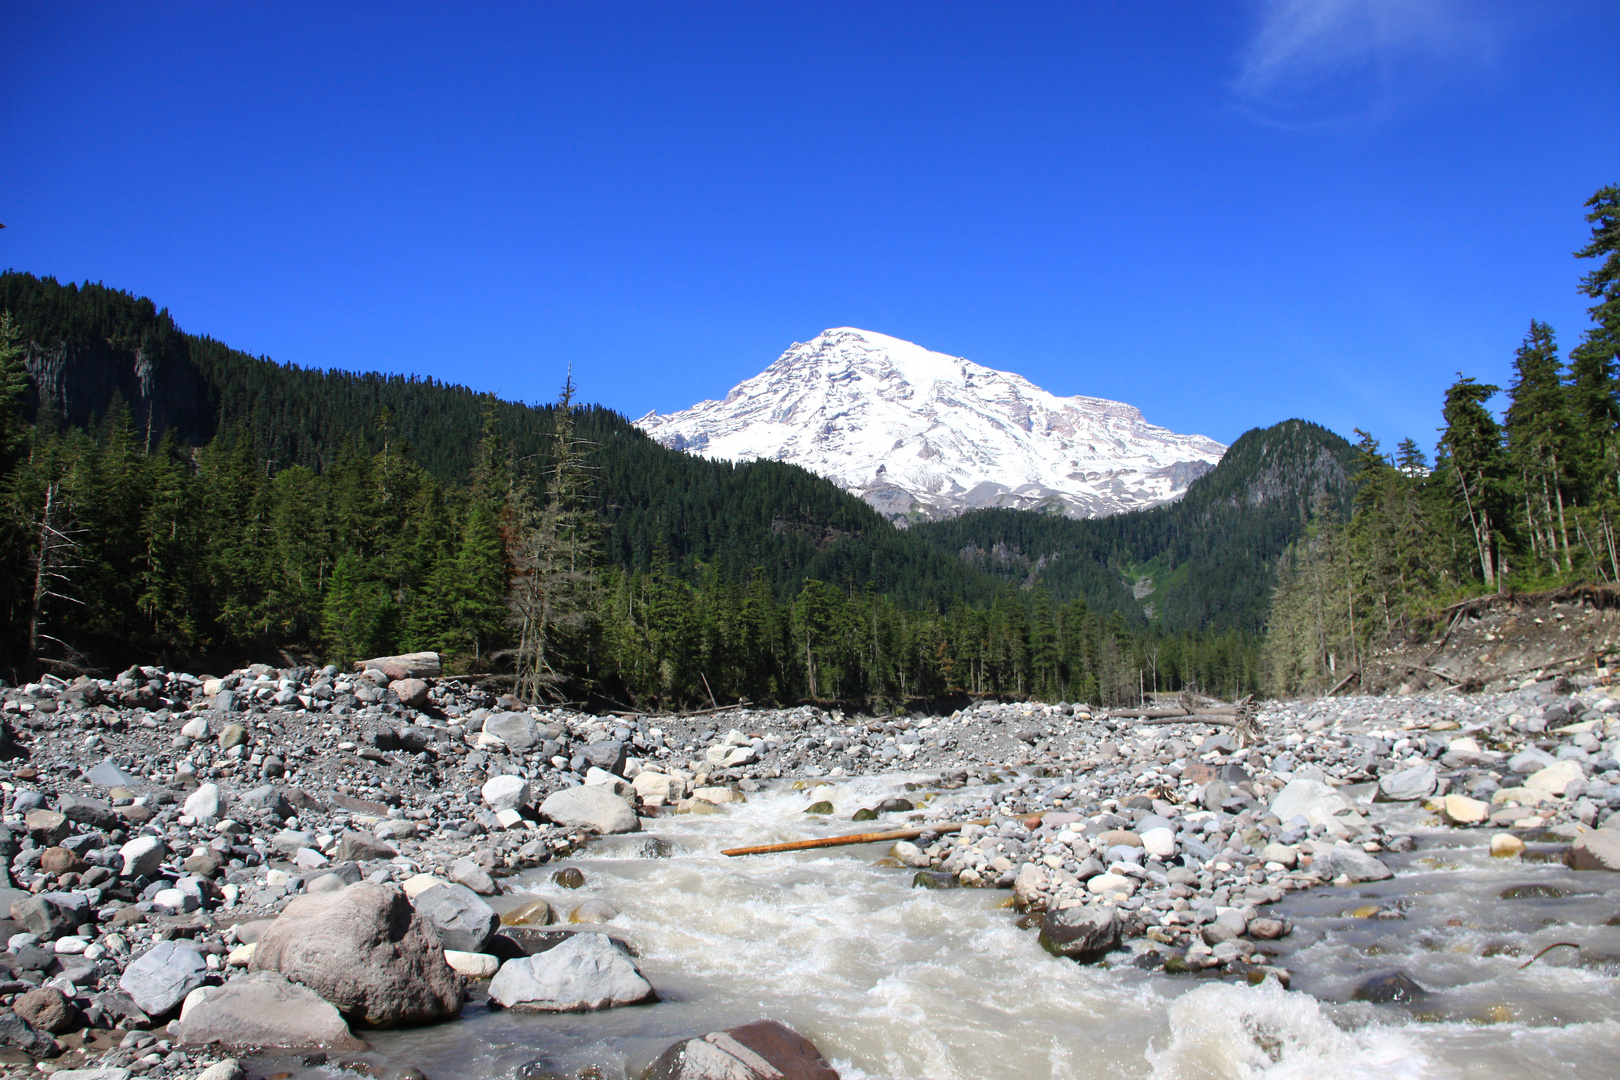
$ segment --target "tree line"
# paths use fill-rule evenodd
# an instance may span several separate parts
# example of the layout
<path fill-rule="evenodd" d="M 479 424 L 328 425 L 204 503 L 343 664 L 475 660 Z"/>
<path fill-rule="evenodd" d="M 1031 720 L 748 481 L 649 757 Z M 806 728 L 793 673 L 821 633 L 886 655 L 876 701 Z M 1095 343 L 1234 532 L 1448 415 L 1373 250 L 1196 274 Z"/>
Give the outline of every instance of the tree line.
<path fill-rule="evenodd" d="M 1075 598 L 995 580 L 919 537 L 908 537 L 826 481 L 781 463 L 707 463 L 657 447 L 607 411 L 575 404 L 572 382 L 555 405 L 513 417 L 508 404 L 486 398 L 458 480 L 425 465 L 392 408 L 378 404 L 334 446 L 279 430 L 297 420 L 259 394 L 255 410 L 225 410 L 215 435 L 193 446 L 177 424 L 161 431 L 115 392 L 103 414 L 76 423 L 30 385 L 26 359 L 39 343 L 8 311 L 0 322 L 0 633 L 12 678 L 98 669 L 134 661 L 221 665 L 255 657 L 338 662 L 417 648 L 444 652 L 455 670 L 504 678 L 527 698 L 674 707 L 738 701 L 856 701 L 892 706 L 969 694 L 1117 703 L 1188 685 L 1232 695 L 1257 686 L 1257 637 L 1237 630 L 1165 634 Z M 307 460 L 276 460 L 289 447 L 327 447 Z M 638 463 L 664 486 L 626 478 Z M 177 348 L 148 333 L 143 348 Z M 93 293 L 99 311 L 117 308 L 105 294 Z"/>
<path fill-rule="evenodd" d="M 1574 254 L 1598 263 L 1579 280 L 1591 320 L 1579 343 L 1563 357 L 1551 326 L 1533 319 L 1513 356 L 1513 382 L 1505 389 L 1461 375 L 1445 392 L 1441 412 L 1443 423 L 1432 464 L 1416 440 L 1405 439 L 1389 454 L 1371 434 L 1358 429 L 1356 489 L 1349 515 L 1321 505 L 1310 533 L 1289 554 L 1273 598 L 1263 660 L 1266 689 L 1275 694 L 1318 692 L 1359 673 L 1364 656 L 1380 642 L 1420 634 L 1448 603 L 1482 593 L 1538 590 L 1577 581 L 1620 582 L 1620 547 L 1614 534 L 1620 518 L 1620 384 L 1616 374 L 1620 347 L 1620 188 L 1611 185 L 1598 190 L 1585 204 L 1592 240 Z M 1499 416 L 1490 406 L 1501 397 L 1506 403 Z"/>

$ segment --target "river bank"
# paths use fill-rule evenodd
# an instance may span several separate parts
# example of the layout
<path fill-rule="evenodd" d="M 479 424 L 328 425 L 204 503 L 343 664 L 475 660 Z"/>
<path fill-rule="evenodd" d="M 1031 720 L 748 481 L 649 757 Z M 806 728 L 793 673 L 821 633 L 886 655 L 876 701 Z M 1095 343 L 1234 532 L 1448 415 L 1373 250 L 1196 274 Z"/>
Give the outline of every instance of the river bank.
<path fill-rule="evenodd" d="M 1425 1024 L 1467 1043 L 1511 1028 L 1521 1049 L 1539 1032 L 1606 1030 L 1613 975 L 1615 885 L 1614 865 L 1616 703 L 1602 687 L 1541 683 L 1493 694 L 1349 698 L 1263 705 L 1252 733 L 1206 723 L 1157 723 L 1061 705 L 986 705 L 945 717 L 853 717 L 806 708 L 682 718 L 610 717 L 521 708 L 396 657 L 359 673 L 249 669 L 218 680 L 146 669 L 103 684 L 36 686 L 5 693 L 12 756 L 3 776 L 12 911 L 2 1001 L 21 1019 L 54 989 L 68 1024 L 31 1046 L 45 1062 L 191 1077 L 223 1051 L 183 1044 L 166 1011 L 130 1010 L 122 980 L 156 940 L 181 940 L 200 957 L 196 983 L 223 982 L 252 961 L 250 943 L 296 897 L 337 891 L 350 883 L 464 890 L 501 913 L 526 905 L 529 926 L 576 918 L 626 939 L 661 1003 L 549 1018 L 488 1009 L 487 981 L 473 977 L 460 1020 L 394 1033 L 356 1028 L 379 1074 L 492 1075 L 550 1057 L 554 1074 L 636 1075 L 670 1040 L 772 1015 L 809 1036 L 846 1076 L 975 1076 L 1033 1040 L 1045 1056 L 1005 1075 L 1235 1075 L 1306 1061 L 1425 1060 L 1404 1040 Z M 717 854 L 726 846 L 972 820 L 988 823 L 902 843 L 733 860 Z M 626 800 L 632 832 L 599 838 L 581 820 L 543 811 L 554 794 L 590 787 Z M 1233 1034 L 1219 1020 L 1249 1013 L 1293 1017 L 1316 1035 Z M 826 995 L 866 1019 L 856 1032 L 808 1003 Z M 1557 949 L 1517 977 L 1507 971 L 1562 934 L 1581 947 Z M 563 864 L 582 871 L 591 905 L 550 878 Z M 37 898 L 57 894 L 84 922 L 46 919 Z M 1107 1071 L 1072 1033 L 1075 1024 L 1112 1049 Z M 496 1055 L 471 1071 L 462 1060 L 473 1043 Z M 130 844 L 162 852 L 131 866 Z M 1098 1035 L 1101 1017 L 1130 1037 Z M 32 1063 L 13 1039 L 13 1067 Z"/>

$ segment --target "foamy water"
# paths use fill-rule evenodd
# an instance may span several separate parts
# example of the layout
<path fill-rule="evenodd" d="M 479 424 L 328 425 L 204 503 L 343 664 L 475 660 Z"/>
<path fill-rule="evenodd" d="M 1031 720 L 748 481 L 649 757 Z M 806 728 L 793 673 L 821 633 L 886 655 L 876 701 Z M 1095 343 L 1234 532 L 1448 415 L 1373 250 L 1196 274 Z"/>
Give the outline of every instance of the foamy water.
<path fill-rule="evenodd" d="M 1475 849 L 1423 851 L 1407 858 L 1418 872 L 1372 888 L 1317 890 L 1282 905 L 1299 926 L 1282 962 L 1297 973 L 1294 991 L 1115 967 L 1082 966 L 1047 955 L 1005 907 L 1005 890 L 913 890 L 910 871 L 871 865 L 885 853 L 878 845 L 735 859 L 719 855 L 721 848 L 851 831 L 848 813 L 899 791 L 904 777 L 845 780 L 833 799 L 843 822 L 806 818 L 804 792 L 765 792 L 714 815 L 658 819 L 640 836 L 605 838 L 576 860 L 588 883 L 576 893 L 550 884 L 553 866 L 506 882 L 513 892 L 545 896 L 562 915 L 588 896 L 609 900 L 622 914 L 603 927 L 635 945 L 642 970 L 664 999 L 658 1004 L 584 1015 L 540 1016 L 490 1011 L 479 994 L 459 1022 L 408 1032 L 366 1033 L 378 1064 L 417 1066 L 430 1078 L 571 1077 L 592 1065 L 605 1077 L 636 1078 L 669 1043 L 681 1038 L 770 1016 L 810 1037 L 848 1080 L 980 1080 L 991 1077 L 1337 1080 L 1474 1077 L 1619 1076 L 1614 970 L 1581 958 L 1620 939 L 1604 923 L 1620 894 L 1614 875 L 1579 875 L 1586 897 L 1506 902 L 1496 896 L 1509 882 L 1572 878 L 1559 867 L 1503 867 Z M 1344 1004 L 1350 987 L 1367 972 L 1399 967 L 1436 994 L 1416 1006 Z M 1587 951 L 1516 970 L 1540 942 L 1561 936 L 1587 940 Z M 1349 908 L 1406 904 L 1404 921 L 1348 917 Z M 1522 943 L 1521 956 L 1481 954 L 1504 941 Z M 1578 921 L 1542 926 L 1560 904 Z M 651 857 L 654 837 L 664 840 L 669 857 Z"/>

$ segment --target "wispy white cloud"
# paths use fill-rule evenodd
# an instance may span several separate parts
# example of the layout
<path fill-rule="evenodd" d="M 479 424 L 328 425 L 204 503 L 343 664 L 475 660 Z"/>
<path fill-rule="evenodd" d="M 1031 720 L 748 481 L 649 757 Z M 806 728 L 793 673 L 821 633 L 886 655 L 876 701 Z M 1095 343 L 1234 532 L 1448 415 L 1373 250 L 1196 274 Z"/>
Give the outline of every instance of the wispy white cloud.
<path fill-rule="evenodd" d="M 1454 0 L 1259 0 L 1256 30 L 1242 54 L 1232 89 L 1235 101 L 1256 118 L 1276 123 L 1309 125 L 1346 122 L 1376 116 L 1401 103 L 1414 90 L 1492 62 L 1498 35 L 1486 3 Z"/>

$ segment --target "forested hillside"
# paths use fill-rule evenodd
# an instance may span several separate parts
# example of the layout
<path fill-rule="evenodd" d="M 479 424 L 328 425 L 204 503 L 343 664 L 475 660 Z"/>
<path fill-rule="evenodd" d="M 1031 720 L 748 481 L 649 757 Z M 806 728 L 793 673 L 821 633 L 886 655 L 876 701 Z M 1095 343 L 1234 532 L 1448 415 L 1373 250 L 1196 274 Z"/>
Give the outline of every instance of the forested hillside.
<path fill-rule="evenodd" d="M 1353 514 L 1323 514 L 1283 563 L 1265 647 L 1266 684 L 1276 694 L 1310 693 L 1356 683 L 1365 658 L 1388 644 L 1437 638 L 1453 604 L 1484 593 L 1537 590 L 1577 582 L 1620 580 L 1620 378 L 1620 187 L 1601 188 L 1586 204 L 1592 240 L 1575 255 L 1598 262 L 1579 282 L 1593 320 L 1574 349 L 1562 357 L 1552 327 L 1533 319 L 1513 358 L 1514 379 L 1506 390 L 1460 375 L 1440 404 L 1441 436 L 1432 466 L 1423 448 L 1407 439 L 1390 455 L 1371 433 L 1359 431 Z"/>
<path fill-rule="evenodd" d="M 914 533 L 1003 579 L 1051 591 L 1057 599 L 1082 598 L 1095 610 L 1124 612 L 1131 625 L 1157 624 L 1170 633 L 1206 631 L 1257 633 L 1264 625 L 1279 558 L 1305 531 L 1312 515 L 1325 505 L 1341 512 L 1348 511 L 1355 452 L 1348 442 L 1314 423 L 1292 420 L 1241 435 L 1213 470 L 1192 483 L 1182 501 L 1148 510 L 1085 521 L 1016 511 L 990 510 L 914 527 Z"/>
<path fill-rule="evenodd" d="M 438 648 L 463 670 L 503 674 L 536 694 L 675 704 L 726 698 L 912 700 L 967 693 L 1120 700 L 1190 682 L 1222 694 L 1252 688 L 1258 675 L 1254 643 L 1193 631 L 1171 636 L 1130 622 L 1130 607 L 1017 587 L 882 519 L 864 503 L 801 469 L 768 461 L 733 465 L 667 451 L 604 408 L 519 405 L 423 379 L 298 369 L 185 333 L 149 299 L 10 272 L 0 278 L 6 325 L 0 530 L 5 665 L 17 676 L 147 661 L 278 655 L 341 660 L 400 649 Z"/>

